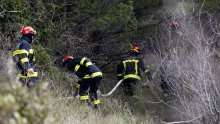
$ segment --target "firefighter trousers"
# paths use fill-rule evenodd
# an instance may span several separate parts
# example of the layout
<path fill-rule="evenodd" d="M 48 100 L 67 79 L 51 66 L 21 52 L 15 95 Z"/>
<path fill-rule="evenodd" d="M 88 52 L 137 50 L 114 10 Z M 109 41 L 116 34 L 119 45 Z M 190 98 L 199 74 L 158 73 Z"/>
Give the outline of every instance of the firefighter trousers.
<path fill-rule="evenodd" d="M 125 79 L 122 83 L 123 90 L 126 95 L 129 96 L 133 96 L 134 94 L 134 85 L 138 84 L 136 83 L 140 81 L 139 80 L 132 78 L 127 78 L 129 79 Z"/>
<path fill-rule="evenodd" d="M 98 98 L 97 91 L 101 81 L 102 77 L 95 77 L 97 78 L 82 79 L 84 80 L 80 81 L 80 85 L 79 90 L 80 100 L 82 101 L 86 101 L 88 102 L 90 100 L 96 109 L 97 108 L 98 108 L 99 103 L 100 105 L 100 100 L 98 100 Z M 89 95 L 87 92 L 88 88 L 89 90 Z"/>

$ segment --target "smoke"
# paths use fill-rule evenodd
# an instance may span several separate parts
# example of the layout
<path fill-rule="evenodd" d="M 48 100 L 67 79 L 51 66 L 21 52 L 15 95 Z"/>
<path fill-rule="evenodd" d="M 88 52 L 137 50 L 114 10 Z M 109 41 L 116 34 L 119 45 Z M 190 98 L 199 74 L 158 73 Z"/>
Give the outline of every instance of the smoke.
<path fill-rule="evenodd" d="M 168 107 L 164 113 L 161 117 L 164 120 L 170 121 L 174 121 L 191 120 L 190 122 L 199 123 L 214 123 L 219 122 L 220 118 L 220 95 L 219 88 L 220 90 L 219 81 L 220 79 L 218 75 L 220 73 L 220 69 L 216 69 L 216 59 L 214 56 L 213 50 L 211 46 L 217 41 L 214 34 L 208 35 L 209 30 L 204 27 L 210 23 L 204 23 L 200 21 L 206 19 L 201 19 L 201 13 L 198 13 L 198 16 L 192 15 L 191 16 L 190 11 L 185 9 L 184 5 L 191 6 L 190 2 L 171 0 L 164 0 L 163 3 L 166 17 L 171 17 L 165 19 L 169 24 L 163 24 L 167 31 L 173 32 L 169 29 L 170 22 L 174 20 L 178 20 L 181 26 L 180 30 L 182 34 L 175 38 L 168 38 L 162 35 L 161 36 L 162 38 L 158 40 L 158 44 L 163 44 L 157 47 L 159 49 L 157 53 L 163 54 L 158 57 L 158 63 L 159 67 L 163 70 L 162 74 L 169 86 L 169 90 L 171 91 L 173 96 L 172 99 L 165 97 L 170 103 L 166 103 L 161 95 L 158 95 L 158 98 L 162 100 Z M 160 87 L 160 80 L 158 80 L 159 83 L 153 85 L 155 94 L 158 94 L 158 91 L 163 92 Z"/>
<path fill-rule="evenodd" d="M 10 77 L 11 77 L 15 76 L 13 74 L 13 69 L 14 71 L 13 66 L 13 61 L 11 56 L 9 55 L 8 54 L 8 59 L 6 64 L 7 66 L 7 72 Z"/>
<path fill-rule="evenodd" d="M 12 53 L 10 52 L 6 55 L 7 57 L 5 58 L 7 58 L 5 62 L 6 64 L 5 68 L 6 67 L 5 69 L 9 78 L 11 83 L 18 83 L 18 78 L 16 74 L 17 70 L 15 68 L 15 63 L 13 62 Z"/>
<path fill-rule="evenodd" d="M 185 9 L 184 8 L 184 0 L 180 1 L 181 0 L 176 1 L 178 0 L 164 0 L 162 1 L 164 6 L 163 6 L 165 11 L 164 11 L 167 15 L 172 16 L 172 18 L 174 21 L 177 17 L 178 18 L 186 16 L 187 13 Z"/>

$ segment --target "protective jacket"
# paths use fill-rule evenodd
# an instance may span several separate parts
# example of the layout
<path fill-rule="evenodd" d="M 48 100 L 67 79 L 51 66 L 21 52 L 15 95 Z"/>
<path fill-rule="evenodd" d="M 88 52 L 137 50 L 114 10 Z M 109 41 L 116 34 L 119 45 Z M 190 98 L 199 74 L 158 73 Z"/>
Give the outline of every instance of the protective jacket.
<path fill-rule="evenodd" d="M 68 60 L 66 64 L 68 69 L 71 71 L 72 71 L 78 76 L 80 80 L 89 78 L 102 77 L 102 73 L 100 69 L 94 64 L 91 61 L 91 60 L 85 57 L 79 56 L 75 57 L 73 58 L 75 59 L 72 59 Z"/>
<path fill-rule="evenodd" d="M 133 54 L 129 54 L 131 55 L 127 57 L 121 61 L 118 65 L 117 72 L 117 76 L 119 80 L 122 79 L 126 79 L 130 78 L 134 79 L 141 80 L 140 74 L 140 70 L 142 70 L 144 72 L 146 68 L 145 67 L 143 62 L 135 53 Z"/>
<path fill-rule="evenodd" d="M 32 74 L 27 73 L 27 70 L 30 68 L 34 68 L 35 64 L 36 64 L 35 59 L 35 54 L 30 43 L 31 43 L 31 38 L 30 40 L 27 36 L 23 35 L 20 40 L 18 40 L 16 44 L 16 48 L 13 52 L 13 59 L 16 64 L 18 68 L 21 73 L 22 74 L 18 77 L 22 78 L 33 77 L 37 77 L 37 72 L 36 72 Z"/>

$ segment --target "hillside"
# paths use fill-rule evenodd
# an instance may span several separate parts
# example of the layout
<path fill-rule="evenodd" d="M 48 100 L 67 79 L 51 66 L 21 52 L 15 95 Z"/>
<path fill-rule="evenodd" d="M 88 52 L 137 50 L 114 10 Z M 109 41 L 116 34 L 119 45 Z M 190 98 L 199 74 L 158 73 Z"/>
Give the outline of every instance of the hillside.
<path fill-rule="evenodd" d="M 89 0 L 54 0 L 50 1 L 40 0 L 0 0 L 0 7 L 0 98 L 0 123 L 11 124 L 39 124 L 43 123 L 47 124 L 51 123 L 66 124 L 91 123 L 110 124 L 117 123 L 122 124 L 129 123 L 133 124 L 140 123 L 147 124 L 174 123 L 216 124 L 220 123 L 220 91 L 219 72 L 220 74 L 219 61 L 220 54 L 219 47 L 219 12 L 220 2 L 217 0 L 165 0 Z M 103 72 L 103 76 L 99 91 L 103 94 L 108 93 L 117 83 L 117 65 L 121 59 L 127 56 L 131 44 L 136 44 L 141 48 L 141 53 L 140 57 L 144 60 L 145 66 L 149 68 L 153 76 L 153 80 L 149 81 L 144 75 L 140 84 L 135 87 L 137 91 L 133 97 L 128 97 L 123 94 L 122 87 L 118 87 L 113 94 L 107 97 L 100 97 L 101 103 L 101 109 L 97 111 L 80 103 L 78 99 L 73 97 L 78 78 L 73 74 L 65 72 L 61 64 L 61 59 L 67 55 L 71 55 L 75 56 L 80 55 L 90 58 Z M 15 41 L 21 37 L 19 31 L 23 25 L 29 25 L 34 27 L 38 33 L 34 40 L 33 47 L 36 51 L 36 59 L 39 78 L 38 85 L 34 88 L 30 90 L 20 86 L 17 77 L 17 70 L 12 59 L 12 53 L 15 48 Z M 163 81 L 167 82 L 169 87 L 170 95 L 165 94 L 163 89 Z M 178 27 L 172 27 L 173 22 L 178 22 Z"/>

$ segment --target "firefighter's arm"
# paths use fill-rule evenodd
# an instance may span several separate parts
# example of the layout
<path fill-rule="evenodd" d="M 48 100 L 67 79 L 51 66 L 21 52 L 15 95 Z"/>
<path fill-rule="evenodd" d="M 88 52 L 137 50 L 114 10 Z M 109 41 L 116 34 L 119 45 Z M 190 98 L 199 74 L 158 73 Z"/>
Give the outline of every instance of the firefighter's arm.
<path fill-rule="evenodd" d="M 17 47 L 17 50 L 13 51 L 13 57 L 16 57 L 17 55 L 18 59 L 17 62 L 21 63 L 22 67 L 27 70 L 29 67 L 28 68 L 29 62 L 28 55 L 29 53 L 29 49 L 28 45 L 23 44 L 19 44 Z"/>
<path fill-rule="evenodd" d="M 83 57 L 81 58 L 76 60 L 77 64 L 84 66 L 88 69 L 88 73 L 91 74 L 91 70 L 90 66 L 93 65 L 93 64 L 90 59 L 86 58 L 87 57 Z"/>
<path fill-rule="evenodd" d="M 124 79 L 123 78 L 123 73 L 122 75 L 123 71 L 123 64 L 120 62 L 117 67 L 117 76 L 118 80 Z"/>
<path fill-rule="evenodd" d="M 29 60 L 29 64 L 30 68 L 34 68 L 34 67 L 36 63 L 35 57 L 35 53 L 33 49 L 29 49 L 29 55 L 28 56 Z"/>
<path fill-rule="evenodd" d="M 138 63 L 141 70 L 144 72 L 146 71 L 146 68 L 142 60 L 143 59 L 139 59 L 139 63 Z"/>
<path fill-rule="evenodd" d="M 151 70 L 147 68 L 145 71 L 145 75 L 147 75 L 149 80 L 151 81 L 152 80 L 152 76 L 150 71 Z"/>
<path fill-rule="evenodd" d="M 145 75 L 147 75 L 149 80 L 151 81 L 152 80 L 152 76 L 149 68 L 145 67 L 143 61 L 141 60 L 139 60 L 139 65 L 141 70 L 143 71 Z"/>
<path fill-rule="evenodd" d="M 20 54 L 21 52 L 20 57 L 20 62 L 21 62 L 24 69 L 28 71 L 26 72 L 33 74 L 34 72 L 33 68 L 31 66 L 30 68 L 30 63 L 29 54 L 30 50 L 31 50 L 29 45 L 25 44 L 22 44 L 19 48 L 20 50 Z"/>
<path fill-rule="evenodd" d="M 27 70 L 29 67 L 29 61 L 28 56 L 28 51 L 26 55 L 26 51 L 26 50 L 22 49 L 21 51 L 22 51 L 25 53 L 20 54 L 20 62 L 23 67 L 23 68 Z M 24 51 L 25 51 L 25 52 L 24 52 Z"/>
<path fill-rule="evenodd" d="M 77 64 L 82 65 L 88 67 L 92 65 L 92 64 L 91 60 L 85 57 L 81 57 L 83 58 L 76 60 L 77 62 Z"/>

